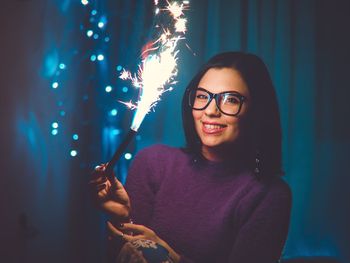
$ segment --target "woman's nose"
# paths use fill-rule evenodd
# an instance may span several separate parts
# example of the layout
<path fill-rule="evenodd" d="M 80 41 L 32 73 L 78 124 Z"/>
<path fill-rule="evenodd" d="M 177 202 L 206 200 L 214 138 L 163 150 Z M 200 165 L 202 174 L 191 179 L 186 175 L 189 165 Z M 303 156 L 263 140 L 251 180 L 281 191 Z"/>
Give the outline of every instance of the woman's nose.
<path fill-rule="evenodd" d="M 205 114 L 208 116 L 220 116 L 220 112 L 217 106 L 215 99 L 212 99 L 208 106 L 207 106 L 205 110 Z"/>

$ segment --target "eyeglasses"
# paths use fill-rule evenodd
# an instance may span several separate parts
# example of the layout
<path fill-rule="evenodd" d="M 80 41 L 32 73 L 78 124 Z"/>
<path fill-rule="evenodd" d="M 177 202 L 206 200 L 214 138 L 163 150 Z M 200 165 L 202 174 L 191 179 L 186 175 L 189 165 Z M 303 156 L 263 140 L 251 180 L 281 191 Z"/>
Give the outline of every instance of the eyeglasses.
<path fill-rule="evenodd" d="M 247 100 L 247 98 L 239 93 L 233 91 L 217 93 L 212 93 L 203 88 L 198 88 L 196 89 L 190 90 L 189 95 L 189 106 L 194 110 L 202 110 L 206 109 L 212 100 L 215 99 L 216 105 L 220 112 L 230 116 L 234 116 L 238 115 L 242 107 L 243 102 Z"/>

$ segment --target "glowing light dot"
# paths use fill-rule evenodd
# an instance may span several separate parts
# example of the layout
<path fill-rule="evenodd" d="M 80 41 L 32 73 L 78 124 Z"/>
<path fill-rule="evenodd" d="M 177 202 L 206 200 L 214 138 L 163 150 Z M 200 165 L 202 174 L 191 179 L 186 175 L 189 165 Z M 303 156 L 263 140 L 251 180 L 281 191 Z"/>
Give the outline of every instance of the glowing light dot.
<path fill-rule="evenodd" d="M 66 112 L 65 114 L 65 111 L 61 110 L 63 111 L 60 111 L 60 114 L 62 117 L 65 116 Z"/>
<path fill-rule="evenodd" d="M 96 32 L 93 36 L 94 39 L 98 39 L 99 37 L 99 36 Z"/>
<path fill-rule="evenodd" d="M 110 113 L 112 116 L 116 116 L 118 112 L 116 109 L 112 109 L 110 112 Z"/>
<path fill-rule="evenodd" d="M 79 139 L 79 138 L 78 134 L 73 134 L 72 138 L 74 139 L 72 140 L 76 140 L 75 141 Z"/>
<path fill-rule="evenodd" d="M 94 62 L 95 60 L 96 62 L 96 57 L 97 59 L 96 55 L 91 55 L 90 58 L 90 60 Z"/>
<path fill-rule="evenodd" d="M 105 89 L 106 92 L 108 93 L 112 91 L 112 87 L 110 86 L 106 86 Z"/>
<path fill-rule="evenodd" d="M 52 135 L 54 136 L 58 134 L 58 130 L 57 129 L 53 129 L 51 132 Z"/>
<path fill-rule="evenodd" d="M 104 55 L 103 54 L 99 54 L 97 57 L 98 60 L 100 61 L 104 60 Z"/>
<path fill-rule="evenodd" d="M 59 66 L 60 70 L 61 68 L 62 70 L 66 68 L 66 65 L 64 63 L 60 63 Z"/>
<path fill-rule="evenodd" d="M 107 42 L 111 41 L 110 40 L 110 38 L 109 37 L 105 37 L 104 41 Z"/>
<path fill-rule="evenodd" d="M 91 13 L 91 15 L 96 15 L 97 13 L 97 11 L 96 10 L 92 10 Z"/>
<path fill-rule="evenodd" d="M 105 22 L 99 22 L 98 25 L 99 28 L 103 28 L 105 24 L 103 23 Z"/>
<path fill-rule="evenodd" d="M 157 14 L 161 11 L 159 10 L 161 9 L 157 8 L 156 7 L 155 14 Z"/>
<path fill-rule="evenodd" d="M 58 82 L 53 82 L 52 85 L 53 90 L 54 89 L 58 88 L 59 85 Z"/>
<path fill-rule="evenodd" d="M 113 129 L 111 133 L 112 133 L 113 136 L 119 135 L 120 134 L 120 130 L 118 129 Z"/>
<path fill-rule="evenodd" d="M 93 30 L 88 30 L 86 33 L 88 37 L 91 37 L 93 34 Z"/>
<path fill-rule="evenodd" d="M 125 94 L 126 93 L 128 92 L 128 87 L 123 87 L 122 90 Z"/>
<path fill-rule="evenodd" d="M 59 125 L 58 124 L 57 122 L 53 122 L 51 126 L 53 127 L 51 128 L 57 129 Z"/>
<path fill-rule="evenodd" d="M 73 157 L 77 156 L 77 151 L 75 150 L 71 150 L 70 153 L 71 156 Z"/>
<path fill-rule="evenodd" d="M 118 65 L 116 69 L 118 70 L 116 71 L 120 71 L 124 68 L 120 65 Z"/>
<path fill-rule="evenodd" d="M 90 2 L 87 0 L 81 0 L 81 3 L 84 5 L 86 5 Z"/>
<path fill-rule="evenodd" d="M 132 158 L 132 154 L 130 153 L 126 153 L 124 156 L 126 160 L 130 160 Z"/>

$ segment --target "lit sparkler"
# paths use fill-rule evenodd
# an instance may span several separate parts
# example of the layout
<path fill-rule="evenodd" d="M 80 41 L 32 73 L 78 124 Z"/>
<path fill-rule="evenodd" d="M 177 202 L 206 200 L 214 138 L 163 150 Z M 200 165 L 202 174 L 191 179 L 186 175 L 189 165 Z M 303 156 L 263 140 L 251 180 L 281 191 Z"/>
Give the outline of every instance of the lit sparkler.
<path fill-rule="evenodd" d="M 112 174 L 111 172 L 114 166 L 129 143 L 138 130 L 146 114 L 150 112 L 157 104 L 160 100 L 163 93 L 172 89 L 171 87 L 167 89 L 165 85 L 171 85 L 176 83 L 175 78 L 177 74 L 177 57 L 178 53 L 177 46 L 179 40 L 184 39 L 184 35 L 186 31 L 186 21 L 183 11 L 188 9 L 188 1 L 184 1 L 180 3 L 176 1 L 170 3 L 166 0 L 167 6 L 162 9 L 158 8 L 158 1 L 156 0 L 154 2 L 157 9 L 156 15 L 159 15 L 163 11 L 170 14 L 171 26 L 167 25 L 157 25 L 156 27 L 162 30 L 158 39 L 145 46 L 147 47 L 141 54 L 143 59 L 135 75 L 124 69 L 119 77 L 124 80 L 130 80 L 135 88 L 140 89 L 140 94 L 139 101 L 135 103 L 129 102 L 121 102 L 129 108 L 136 111 L 130 129 L 126 137 L 115 153 L 111 160 L 107 165 L 106 170 L 108 174 Z"/>

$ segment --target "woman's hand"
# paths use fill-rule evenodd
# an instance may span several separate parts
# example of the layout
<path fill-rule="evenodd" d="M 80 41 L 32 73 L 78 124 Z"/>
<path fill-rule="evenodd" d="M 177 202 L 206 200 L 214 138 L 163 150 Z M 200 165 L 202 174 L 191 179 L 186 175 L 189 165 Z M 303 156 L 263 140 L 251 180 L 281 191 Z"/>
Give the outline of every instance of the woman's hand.
<path fill-rule="evenodd" d="M 92 175 L 92 177 L 89 183 L 90 188 L 90 192 L 93 200 L 98 208 L 112 216 L 114 220 L 122 222 L 128 221 L 130 212 L 130 201 L 128 195 L 123 186 L 113 175 L 113 179 L 110 179 L 105 172 L 106 165 L 102 164 L 101 166 L 96 167 Z"/>
<path fill-rule="evenodd" d="M 175 252 L 166 242 L 159 237 L 157 235 L 154 231 L 149 228 L 146 227 L 146 226 L 129 223 L 120 224 L 117 228 L 111 222 L 107 222 L 107 227 L 111 235 L 118 238 L 121 238 L 126 241 L 133 241 L 139 239 L 144 239 L 154 241 L 154 242 L 159 244 L 165 248 L 169 251 L 169 255 L 174 262 L 179 262 L 180 258 L 180 255 Z"/>
<path fill-rule="evenodd" d="M 111 222 L 107 222 L 107 227 L 111 235 L 115 237 L 121 238 L 126 241 L 131 241 L 139 239 L 144 239 L 154 241 L 154 242 L 159 244 L 165 248 L 169 251 L 169 255 L 174 262 L 179 262 L 180 258 L 180 255 L 175 252 L 166 242 L 159 237 L 157 235 L 154 231 L 149 228 L 146 227 L 146 226 L 129 223 L 120 224 L 117 228 Z"/>

